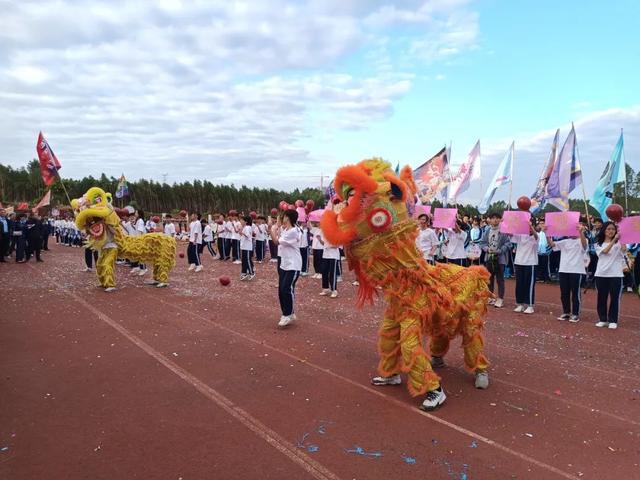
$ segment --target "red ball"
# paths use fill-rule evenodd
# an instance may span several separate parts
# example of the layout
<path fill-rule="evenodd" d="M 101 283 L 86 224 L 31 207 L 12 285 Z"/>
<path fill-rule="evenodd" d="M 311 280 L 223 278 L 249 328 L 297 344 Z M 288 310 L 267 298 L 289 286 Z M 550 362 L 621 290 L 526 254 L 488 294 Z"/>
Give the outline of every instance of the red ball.
<path fill-rule="evenodd" d="M 529 211 L 529 210 L 531 206 L 531 201 L 529 197 L 526 196 L 522 196 L 518 198 L 517 203 L 518 208 L 523 211 Z"/>
<path fill-rule="evenodd" d="M 183 217 L 187 217 L 188 213 L 186 210 L 181 210 L 179 213 L 180 216 Z"/>
<path fill-rule="evenodd" d="M 185 256 L 184 252 L 179 252 L 178 255 L 180 258 L 184 258 Z"/>
<path fill-rule="evenodd" d="M 275 217 L 276 216 L 278 215 L 278 209 L 274 208 L 272 209 L 271 210 L 271 215 Z"/>
<path fill-rule="evenodd" d="M 228 215 L 231 216 L 237 216 L 238 214 L 237 210 L 233 209 L 229 211 Z"/>
<path fill-rule="evenodd" d="M 296 208 L 296 206 L 294 205 L 288 205 L 287 208 L 289 210 L 295 210 Z"/>
<path fill-rule="evenodd" d="M 257 213 L 255 211 L 251 211 L 249 215 L 252 219 L 256 219 L 257 217 Z"/>
<path fill-rule="evenodd" d="M 160 216 L 156 215 L 151 217 L 151 220 L 156 223 L 159 223 L 161 219 Z"/>
<path fill-rule="evenodd" d="M 288 209 L 288 203 L 284 200 L 280 202 L 279 205 L 280 210 L 284 210 Z"/>
<path fill-rule="evenodd" d="M 231 279 L 227 276 L 220 276 L 219 279 L 220 284 L 224 286 L 228 286 L 231 282 Z"/>
<path fill-rule="evenodd" d="M 302 207 L 306 204 L 300 199 L 299 199 L 295 201 L 295 205 L 297 208 Z"/>
<path fill-rule="evenodd" d="M 306 207 L 310 210 L 314 209 L 315 203 L 312 199 L 308 199 L 306 202 Z"/>
<path fill-rule="evenodd" d="M 606 208 L 605 212 L 608 218 L 612 221 L 617 223 L 623 218 L 624 214 L 624 210 L 622 206 L 618 204 L 611 204 Z"/>

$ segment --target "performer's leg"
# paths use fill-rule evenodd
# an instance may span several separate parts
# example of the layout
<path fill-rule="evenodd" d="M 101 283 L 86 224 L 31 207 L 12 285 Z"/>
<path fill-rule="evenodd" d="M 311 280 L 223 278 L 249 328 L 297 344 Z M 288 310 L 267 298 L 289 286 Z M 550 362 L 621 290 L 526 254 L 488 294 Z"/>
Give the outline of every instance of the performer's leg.
<path fill-rule="evenodd" d="M 467 369 L 476 374 L 482 372 L 486 371 L 490 364 L 483 351 L 484 341 L 482 333 L 484 322 L 479 311 L 471 311 L 464 320 L 465 323 L 462 329 L 464 356 L 465 365 Z"/>
<path fill-rule="evenodd" d="M 117 254 L 117 250 L 112 248 L 101 250 L 96 265 L 97 276 L 101 286 L 105 288 L 115 288 L 115 263 Z"/>

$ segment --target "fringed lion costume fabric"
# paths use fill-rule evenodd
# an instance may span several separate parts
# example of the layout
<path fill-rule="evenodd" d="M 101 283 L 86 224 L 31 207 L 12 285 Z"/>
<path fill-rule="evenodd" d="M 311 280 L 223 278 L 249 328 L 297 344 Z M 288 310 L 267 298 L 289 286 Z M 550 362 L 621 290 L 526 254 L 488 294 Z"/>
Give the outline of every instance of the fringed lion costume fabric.
<path fill-rule="evenodd" d="M 92 187 L 80 198 L 72 201 L 72 205 L 76 213 L 76 224 L 79 230 L 87 232 L 88 237 L 87 244 L 93 249 L 99 252 L 99 256 L 96 267 L 98 278 L 101 286 L 109 290 L 115 288 L 115 263 L 117 258 L 123 258 L 153 266 L 153 282 L 148 282 L 161 287 L 168 285 L 168 279 L 169 273 L 175 265 L 176 244 L 175 239 L 160 233 L 150 233 L 139 236 L 130 236 L 125 233 L 121 225 L 120 220 L 111 203 L 111 195 L 96 187 Z"/>
<path fill-rule="evenodd" d="M 408 389 L 412 396 L 422 395 L 440 387 L 440 378 L 432 370 L 430 355 L 441 358 L 447 353 L 451 338 L 461 335 L 465 365 L 472 372 L 486 374 L 489 363 L 483 352 L 483 316 L 490 295 L 487 285 L 489 274 L 485 268 L 474 266 L 466 268 L 451 264 L 428 265 L 416 247 L 417 223 L 412 219 L 416 189 L 410 168 L 405 166 L 398 178 L 388 163 L 380 159 L 372 159 L 338 169 L 334 182 L 336 193 L 341 203 L 339 213 L 329 209 L 322 217 L 321 226 L 324 235 L 331 244 L 344 245 L 350 269 L 354 271 L 359 282 L 358 306 L 371 301 L 380 288 L 388 305 L 379 334 L 378 348 L 380 359 L 378 370 L 381 377 L 390 377 L 401 372 L 408 374 Z M 425 351 L 424 335 L 429 337 L 429 352 Z"/>

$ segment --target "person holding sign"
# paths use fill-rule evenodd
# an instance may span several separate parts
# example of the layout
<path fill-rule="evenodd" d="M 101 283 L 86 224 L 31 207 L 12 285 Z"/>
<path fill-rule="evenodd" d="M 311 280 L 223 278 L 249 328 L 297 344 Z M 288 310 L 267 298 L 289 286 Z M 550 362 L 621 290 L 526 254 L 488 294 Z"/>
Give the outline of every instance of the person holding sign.
<path fill-rule="evenodd" d="M 416 245 L 422 254 L 424 259 L 430 264 L 434 265 L 434 254 L 439 242 L 434 230 L 430 226 L 429 218 L 427 214 L 420 214 L 418 218 L 419 222 L 419 226 L 418 235 L 416 239 Z"/>
<path fill-rule="evenodd" d="M 579 320 L 581 304 L 581 287 L 586 275 L 585 259 L 589 259 L 587 255 L 588 244 L 586 233 L 585 222 L 580 222 L 576 227 L 577 237 L 568 237 L 554 242 L 552 236 L 547 236 L 547 241 L 554 251 L 560 252 L 559 278 L 563 313 L 557 319 L 561 321 L 568 321 L 576 324 Z"/>
<path fill-rule="evenodd" d="M 618 317 L 620 300 L 623 286 L 626 246 L 619 242 L 618 228 L 614 222 L 606 222 L 598 234 L 595 245 L 598 262 L 595 274 L 595 280 L 597 291 L 597 309 L 599 320 L 596 324 L 597 328 L 607 327 L 612 330 L 617 328 Z"/>
<path fill-rule="evenodd" d="M 513 310 L 519 313 L 534 314 L 535 292 L 535 270 L 538 263 L 538 235 L 532 223 L 529 223 L 529 234 L 515 234 L 511 236 L 511 241 L 517 244 L 516 254 L 514 259 L 515 275 L 516 283 L 515 292 L 517 307 Z"/>
<path fill-rule="evenodd" d="M 505 266 L 509 263 L 509 257 L 511 249 L 511 244 L 509 236 L 500 231 L 501 214 L 496 213 L 489 214 L 489 221 L 490 227 L 485 230 L 479 243 L 479 245 L 485 253 L 485 266 L 491 275 L 489 283 L 489 290 L 494 294 L 494 285 L 497 281 L 498 291 L 497 299 L 488 301 L 497 308 L 502 308 L 505 290 L 504 273 Z"/>
<path fill-rule="evenodd" d="M 465 243 L 467 236 L 467 232 L 462 229 L 462 222 L 457 220 L 452 229 L 447 229 L 447 238 L 444 243 L 446 244 L 445 255 L 448 263 L 453 263 L 457 265 L 465 267 L 467 258 L 465 247 Z"/>

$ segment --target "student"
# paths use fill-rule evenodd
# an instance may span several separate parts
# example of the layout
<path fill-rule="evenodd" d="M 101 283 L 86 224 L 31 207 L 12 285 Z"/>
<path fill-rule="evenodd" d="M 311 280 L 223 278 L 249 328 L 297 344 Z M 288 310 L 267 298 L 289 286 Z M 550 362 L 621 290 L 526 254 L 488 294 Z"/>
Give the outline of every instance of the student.
<path fill-rule="evenodd" d="M 144 213 L 141 209 L 137 211 L 137 215 L 134 227 L 136 231 L 138 236 L 143 235 L 147 233 L 146 224 L 144 217 Z M 147 272 L 146 265 L 142 263 L 138 263 L 138 276 L 144 276 Z"/>
<path fill-rule="evenodd" d="M 626 246 L 619 243 L 619 236 L 617 226 L 611 221 L 604 223 L 597 237 L 595 247 L 598 258 L 597 267 L 595 273 L 595 282 L 597 290 L 597 309 L 599 320 L 596 324 L 597 327 L 607 327 L 611 329 L 616 329 L 618 320 L 620 299 L 622 292 L 625 262 L 623 256 L 626 252 Z"/>
<path fill-rule="evenodd" d="M 333 245 L 328 242 L 321 233 L 320 243 L 323 245 L 323 254 L 322 289 L 321 296 L 329 296 L 332 298 L 337 298 L 338 294 L 337 290 L 338 264 L 340 260 L 340 251 L 339 247 Z"/>
<path fill-rule="evenodd" d="M 445 249 L 445 255 L 448 263 L 453 263 L 460 266 L 466 266 L 467 256 L 465 250 L 465 244 L 467 237 L 467 232 L 462 229 L 462 221 L 457 220 L 453 229 L 447 229 L 447 238 L 445 241 L 446 248 Z"/>
<path fill-rule="evenodd" d="M 234 209 L 229 212 L 229 227 L 231 234 L 231 250 L 232 260 L 234 264 L 241 264 L 240 255 L 240 233 L 242 228 L 237 213 Z"/>
<path fill-rule="evenodd" d="M 284 327 L 290 324 L 297 319 L 294 311 L 295 295 L 295 288 L 300 272 L 302 265 L 302 259 L 299 250 L 301 231 L 295 227 L 297 221 L 298 215 L 295 210 L 285 210 L 282 215 L 281 225 L 276 224 L 272 227 L 271 234 L 271 239 L 278 248 L 277 254 L 279 259 L 278 276 L 279 274 L 279 283 L 278 288 L 280 305 L 282 314 L 278 326 Z"/>
<path fill-rule="evenodd" d="M 504 270 L 509 261 L 511 245 L 509 236 L 499 231 L 499 226 L 502 218 L 500 214 L 496 213 L 489 214 L 489 223 L 490 227 L 486 229 L 479 244 L 485 253 L 485 266 L 491 274 L 489 288 L 492 293 L 494 292 L 494 283 L 497 282 L 498 288 L 498 294 L 497 299 L 488 301 L 497 308 L 502 308 L 504 304 L 505 283 L 504 280 Z"/>
<path fill-rule="evenodd" d="M 547 237 L 545 230 L 545 223 L 543 219 L 539 219 L 535 230 L 538 232 L 538 266 L 536 269 L 536 280 L 545 283 L 550 281 L 550 271 L 549 262 L 552 249 L 551 243 Z"/>
<path fill-rule="evenodd" d="M 438 239 L 433 229 L 430 228 L 430 223 L 429 218 L 425 213 L 418 216 L 418 223 L 419 227 L 418 234 L 416 238 L 416 245 L 418 249 L 422 254 L 424 259 L 430 264 L 434 265 L 434 260 L 433 256 L 438 244 Z"/>
<path fill-rule="evenodd" d="M 309 276 L 309 245 L 308 236 L 309 232 L 308 227 L 306 222 L 302 222 L 299 226 L 302 233 L 301 240 L 300 249 L 302 261 L 301 276 L 305 277 Z"/>
<path fill-rule="evenodd" d="M 315 273 L 312 278 L 317 279 L 322 279 L 323 265 L 322 257 L 323 251 L 323 246 L 321 242 L 321 232 L 318 222 L 310 222 L 311 224 L 312 245 L 313 265 Z"/>
<path fill-rule="evenodd" d="M 175 225 L 172 221 L 168 221 L 165 223 L 164 230 L 164 234 L 173 238 L 175 238 L 176 234 L 176 229 Z"/>
<path fill-rule="evenodd" d="M 228 234 L 226 226 L 226 218 L 224 214 L 219 214 L 217 222 L 218 242 L 218 246 L 219 258 L 222 262 L 228 260 L 229 256 L 228 244 L 227 240 Z"/>
<path fill-rule="evenodd" d="M 578 229 L 578 237 L 572 238 L 567 238 L 555 241 L 551 237 L 547 237 L 547 241 L 554 251 L 560 251 L 559 278 L 563 313 L 557 319 L 563 321 L 569 320 L 569 322 L 577 323 L 579 319 L 581 304 L 581 287 L 586 275 L 585 260 L 585 255 L 587 254 L 588 242 L 585 233 L 585 228 L 584 224 L 579 224 Z"/>
<path fill-rule="evenodd" d="M 27 228 L 26 223 L 26 216 L 23 214 L 19 214 L 16 218 L 16 220 L 13 225 L 12 235 L 15 247 L 15 259 L 16 263 L 25 263 L 26 237 L 26 232 Z"/>
<path fill-rule="evenodd" d="M 255 240 L 256 258 L 258 263 L 262 264 L 264 260 L 266 251 L 266 246 L 268 234 L 268 231 L 266 223 L 266 218 L 263 216 L 258 216 L 256 220 L 257 220 L 257 227 Z"/>
<path fill-rule="evenodd" d="M 204 225 L 203 232 L 203 242 L 202 246 L 201 251 L 204 251 L 205 246 L 208 251 L 213 258 L 216 258 L 216 253 L 213 247 L 214 240 L 214 236 L 213 231 L 210 225 L 203 221 L 202 224 Z"/>
<path fill-rule="evenodd" d="M 248 280 L 252 280 L 255 276 L 252 257 L 253 245 L 253 235 L 252 220 L 250 216 L 245 216 L 240 219 L 241 226 L 240 239 L 241 261 L 241 274 L 240 279 L 241 281 Z"/>
<path fill-rule="evenodd" d="M 277 238 L 280 232 L 280 219 L 275 219 L 272 217 L 270 217 L 269 233 L 270 235 L 269 245 L 270 253 L 270 262 L 277 263 L 279 269 L 280 263 L 280 259 L 278 255 L 278 247 L 276 241 L 273 240 L 274 232 Z"/>
<path fill-rule="evenodd" d="M 199 247 L 202 243 L 202 229 L 200 220 L 202 215 L 193 213 L 191 216 L 191 222 L 189 228 L 189 244 L 187 250 L 187 254 L 189 265 L 189 271 L 201 272 L 202 268 L 199 252 Z"/>
<path fill-rule="evenodd" d="M 98 257 L 98 253 L 96 250 L 92 250 L 89 246 L 85 245 L 85 250 L 84 254 L 85 260 L 85 266 L 86 264 L 85 271 L 87 272 L 91 272 L 93 267 L 94 262 L 97 266 Z"/>
<path fill-rule="evenodd" d="M 512 242 L 517 244 L 516 254 L 513 262 L 514 266 L 516 283 L 515 285 L 516 307 L 514 311 L 519 313 L 534 314 L 535 292 L 535 270 L 538 264 L 538 234 L 533 224 L 536 221 L 532 218 L 529 224 L 530 234 L 528 235 L 520 234 L 511 236 Z"/>

